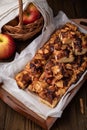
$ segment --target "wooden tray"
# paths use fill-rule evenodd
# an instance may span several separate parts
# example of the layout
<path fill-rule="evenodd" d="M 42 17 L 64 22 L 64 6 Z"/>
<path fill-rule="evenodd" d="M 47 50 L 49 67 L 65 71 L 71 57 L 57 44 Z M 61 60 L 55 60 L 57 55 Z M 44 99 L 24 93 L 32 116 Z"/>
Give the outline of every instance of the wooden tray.
<path fill-rule="evenodd" d="M 0 98 L 7 104 L 16 111 L 18 112 L 27 118 L 31 120 L 46 130 L 49 130 L 53 125 L 57 119 L 57 118 L 52 117 L 48 117 L 46 120 L 37 115 L 37 114 L 28 108 L 14 97 L 11 95 L 1 87 L 2 85 L 1 83 L 0 86 Z M 71 96 L 73 93 L 75 94 L 83 84 L 86 80 L 87 78 L 87 73 L 84 77 L 84 79 L 73 89 L 69 92 Z"/>
<path fill-rule="evenodd" d="M 0 86 L 0 98 L 7 104 L 16 111 L 18 112 L 27 118 L 31 120 L 46 130 L 49 130 L 53 125 L 57 119 L 58 118 L 48 117 L 46 120 L 42 118 L 35 113 L 31 110 L 29 108 L 25 107 L 25 105 L 20 102 L 14 97 L 11 95 L 1 87 L 2 85 L 1 83 Z M 84 77 L 84 78 L 73 90 L 69 92 L 70 94 L 71 95 L 76 93 L 86 80 L 87 78 L 87 73 Z M 18 51 L 20 53 L 33 39 L 30 40 L 30 38 L 29 41 L 24 42 L 26 43 L 22 43 L 20 40 L 20 44 L 18 40 L 17 52 Z M 79 24 L 79 21 L 81 20 L 76 20 L 75 22 Z M 35 36 L 37 37 L 40 33 Z M 85 29 L 87 29 L 86 26 Z"/>

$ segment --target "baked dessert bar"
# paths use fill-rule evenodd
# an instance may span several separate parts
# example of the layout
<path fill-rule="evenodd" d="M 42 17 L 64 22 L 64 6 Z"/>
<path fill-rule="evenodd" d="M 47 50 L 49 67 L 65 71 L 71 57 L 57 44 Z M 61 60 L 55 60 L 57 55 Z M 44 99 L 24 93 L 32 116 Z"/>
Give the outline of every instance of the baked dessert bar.
<path fill-rule="evenodd" d="M 15 78 L 19 87 L 23 89 L 25 89 L 28 85 L 32 83 L 33 80 L 37 80 L 40 76 L 44 69 L 44 67 L 54 50 L 54 45 L 53 47 L 56 38 L 55 34 L 53 34 L 50 39 L 50 41 L 46 42 L 44 46 L 38 50 L 34 57 L 31 61 L 32 62 L 28 62 L 23 70 L 16 75 Z"/>
<path fill-rule="evenodd" d="M 55 107 L 61 98 L 65 93 L 70 86 L 78 81 L 79 79 L 86 70 L 87 68 L 87 34 L 82 33 L 78 28 L 77 26 L 71 23 L 66 23 L 64 26 L 58 29 L 52 34 L 50 38 L 44 45 L 44 46 L 39 49 L 33 59 L 28 63 L 27 64 L 24 69 L 15 76 L 15 78 L 19 87 L 23 89 L 26 88 L 31 92 L 38 95 L 39 96 L 41 101 L 53 108 L 54 107 Z"/>
<path fill-rule="evenodd" d="M 38 95 L 39 95 L 41 101 L 53 108 L 54 107 L 56 106 L 58 102 L 67 90 L 71 85 L 77 82 L 80 77 L 87 68 L 87 53 L 86 55 L 78 56 L 76 56 L 73 62 L 69 62 L 65 63 L 64 61 L 64 63 L 56 62 L 56 60 L 51 58 L 46 65 L 44 69 L 44 72 L 43 72 L 38 80 L 34 81 L 33 82 L 32 84 L 28 86 L 28 90 L 37 94 Z"/>

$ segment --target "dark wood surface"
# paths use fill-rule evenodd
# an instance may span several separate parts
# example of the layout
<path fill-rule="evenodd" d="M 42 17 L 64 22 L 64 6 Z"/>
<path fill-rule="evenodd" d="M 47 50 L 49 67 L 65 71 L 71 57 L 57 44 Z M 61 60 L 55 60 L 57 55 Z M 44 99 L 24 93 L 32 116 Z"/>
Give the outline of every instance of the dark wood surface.
<path fill-rule="evenodd" d="M 49 4 L 53 11 L 54 15 L 57 15 L 58 11 L 61 10 L 64 12 L 65 12 L 65 15 L 66 13 L 68 17 L 71 18 L 83 18 L 81 17 L 87 18 L 87 0 L 47 0 L 48 4 Z"/>
<path fill-rule="evenodd" d="M 77 93 L 76 95 L 66 108 L 63 113 L 61 118 L 56 120 L 56 121 L 52 127 L 51 130 L 87 130 L 87 80 L 86 80 L 82 87 L 80 89 Z M 11 108 L 1 100 L 0 101 L 0 130 L 43 130 L 40 126 L 35 123 L 30 120 L 32 119 L 29 119 L 20 114 Z M 78 20 L 73 20 L 79 24 L 79 21 L 81 20 L 76 19 Z M 83 20 L 85 19 L 80 19 Z M 85 28 L 84 25 L 83 27 Z"/>

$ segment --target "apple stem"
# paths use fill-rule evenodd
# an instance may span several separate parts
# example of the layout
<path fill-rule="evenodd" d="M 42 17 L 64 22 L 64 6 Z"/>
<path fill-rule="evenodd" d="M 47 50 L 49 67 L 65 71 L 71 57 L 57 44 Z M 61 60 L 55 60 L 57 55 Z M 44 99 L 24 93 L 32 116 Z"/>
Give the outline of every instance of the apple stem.
<path fill-rule="evenodd" d="M 19 25 L 20 29 L 23 29 L 23 5 L 22 0 L 19 0 Z"/>

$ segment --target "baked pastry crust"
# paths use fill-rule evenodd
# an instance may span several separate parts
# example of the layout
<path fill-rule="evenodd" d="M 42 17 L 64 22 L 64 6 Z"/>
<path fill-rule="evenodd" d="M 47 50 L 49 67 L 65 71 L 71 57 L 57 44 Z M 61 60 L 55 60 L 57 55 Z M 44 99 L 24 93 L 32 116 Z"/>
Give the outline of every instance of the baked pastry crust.
<path fill-rule="evenodd" d="M 49 40 L 45 43 L 43 47 L 39 49 L 32 60 L 28 63 L 27 64 L 24 69 L 15 76 L 16 81 L 19 87 L 23 89 L 27 88 L 28 90 L 29 91 L 38 95 L 39 96 L 41 101 L 53 108 L 54 107 L 55 107 L 61 98 L 65 93 L 70 86 L 78 81 L 81 76 L 87 68 L 87 35 L 79 31 L 78 27 L 75 25 L 71 23 L 67 23 L 61 28 L 56 30 L 51 36 Z"/>

